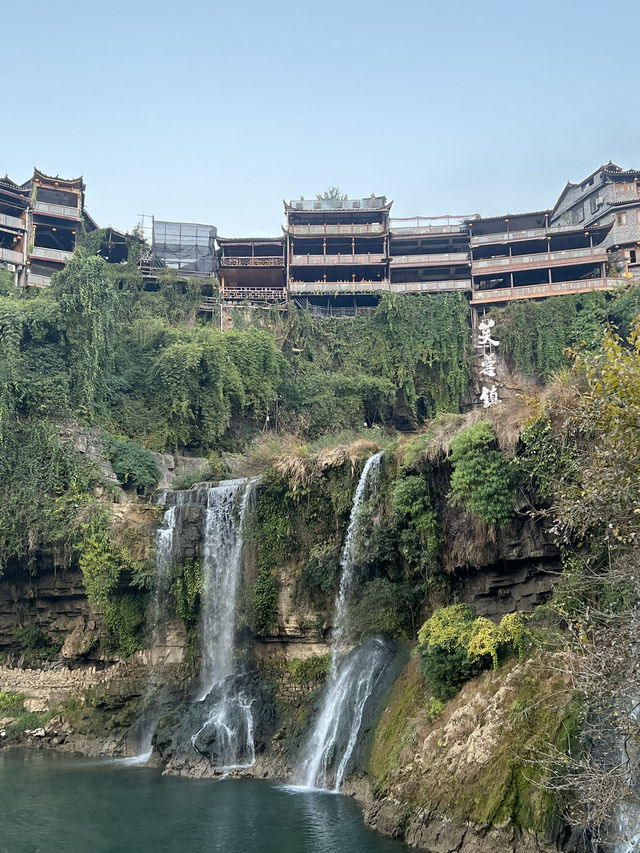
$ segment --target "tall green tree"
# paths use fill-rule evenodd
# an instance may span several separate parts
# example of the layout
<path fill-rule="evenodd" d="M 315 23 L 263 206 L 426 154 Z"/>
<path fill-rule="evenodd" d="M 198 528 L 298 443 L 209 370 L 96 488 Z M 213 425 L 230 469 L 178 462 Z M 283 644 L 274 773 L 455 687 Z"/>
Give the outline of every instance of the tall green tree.
<path fill-rule="evenodd" d="M 64 270 L 54 277 L 53 293 L 60 306 L 65 327 L 71 382 L 72 402 L 79 413 L 91 418 L 97 402 L 105 398 L 107 380 L 112 368 L 115 336 L 116 291 L 103 259 L 77 251 Z"/>

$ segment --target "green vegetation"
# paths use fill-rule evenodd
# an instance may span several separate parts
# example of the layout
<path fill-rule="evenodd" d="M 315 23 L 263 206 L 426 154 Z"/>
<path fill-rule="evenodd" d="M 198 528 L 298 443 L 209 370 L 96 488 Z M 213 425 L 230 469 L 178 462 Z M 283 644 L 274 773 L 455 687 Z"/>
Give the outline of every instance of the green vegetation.
<path fill-rule="evenodd" d="M 418 423 L 440 411 L 457 411 L 469 383 L 470 357 L 469 313 L 467 301 L 460 294 L 383 296 L 379 306 L 369 315 L 351 320 L 332 320 L 312 321 L 308 315 L 292 313 L 283 348 L 288 367 L 283 379 L 283 397 L 288 406 L 305 417 L 310 435 L 315 436 L 330 430 L 358 427 L 364 422 L 394 424 L 400 428 L 414 428 Z"/>
<path fill-rule="evenodd" d="M 451 454 L 450 459 L 452 468 L 451 487 L 451 503 L 455 506 L 462 506 L 487 523 L 503 525 L 511 520 L 513 509 L 513 498 L 515 483 L 511 468 L 498 448 L 495 434 L 490 422 L 482 421 L 456 434 L 451 442 Z"/>
<path fill-rule="evenodd" d="M 159 479 L 159 473 L 155 459 L 152 453 L 133 441 L 122 442 L 113 440 L 111 449 L 110 458 L 114 472 L 124 486 L 132 485 L 140 493 L 144 493 L 156 486 Z"/>
<path fill-rule="evenodd" d="M 196 624 L 199 612 L 202 592 L 202 581 L 200 561 L 193 559 L 185 559 L 180 565 L 172 566 L 171 577 L 171 590 L 176 614 L 190 627 Z"/>
<path fill-rule="evenodd" d="M 68 564 L 81 545 L 86 528 L 97 511 L 97 503 L 92 494 L 93 485 L 98 479 L 98 469 L 78 455 L 67 442 L 62 440 L 59 429 L 47 420 L 40 422 L 18 421 L 5 429 L 0 456 L 0 576 L 9 565 L 32 568 L 40 550 L 51 549 L 56 564 Z"/>
<path fill-rule="evenodd" d="M 543 786 L 546 769 L 539 753 L 553 743 L 559 754 L 570 754 L 576 744 L 581 710 L 561 680 L 520 668 L 509 671 L 507 684 L 502 673 L 489 672 L 468 686 L 466 699 L 457 698 L 445 703 L 430 696 L 415 657 L 409 663 L 393 687 L 374 738 L 369 767 L 377 796 L 389 795 L 402 801 L 412 811 L 437 806 L 438 813 L 463 822 L 469 821 L 483 827 L 500 826 L 546 833 L 551 831 L 560 814 L 558 799 Z M 469 716 L 463 714 L 453 723 L 452 716 L 458 708 L 468 709 L 468 715 L 477 720 L 478 734 L 486 730 L 488 750 L 479 761 L 468 761 Z M 478 709 L 491 707 L 490 715 L 486 716 Z"/>
<path fill-rule="evenodd" d="M 289 661 L 287 667 L 293 682 L 300 685 L 305 686 L 318 683 L 324 681 L 328 674 L 331 663 L 331 655 L 314 655 L 304 659 L 296 658 Z"/>
<path fill-rule="evenodd" d="M 484 617 L 476 617 L 472 608 L 467 605 L 450 605 L 439 609 L 424 623 L 418 634 L 419 646 L 423 671 L 429 686 L 437 699 L 445 701 L 453 697 L 464 683 L 489 667 L 497 668 L 499 663 L 515 652 L 521 657 L 530 638 L 530 633 L 522 616 L 518 613 L 506 614 L 499 625 Z"/>
<path fill-rule="evenodd" d="M 89 600 L 101 610 L 108 633 L 105 644 L 109 650 L 116 651 L 123 657 L 129 657 L 142 646 L 144 628 L 145 598 L 144 593 L 122 592 L 120 588 L 126 578 L 140 573 L 144 567 L 139 561 L 132 560 L 126 549 L 116 547 L 111 541 L 104 517 L 86 536 L 79 556 L 79 565 L 83 575 L 85 587 Z"/>
<path fill-rule="evenodd" d="M 2 727 L 9 743 L 18 742 L 25 736 L 23 732 L 43 727 L 49 722 L 53 715 L 50 711 L 39 712 L 27 711 L 24 707 L 25 696 L 0 690 L 0 718 L 8 718 L 12 721 Z"/>
<path fill-rule="evenodd" d="M 510 303 L 504 307 L 492 309 L 491 315 L 496 321 L 495 335 L 500 341 L 500 349 L 510 355 L 519 370 L 547 379 L 560 369 L 572 363 L 570 351 L 579 348 L 584 351 L 595 352 L 600 343 L 606 323 L 612 323 L 625 338 L 630 331 L 633 318 L 637 316 L 640 305 L 640 298 L 637 287 L 611 297 L 599 292 L 560 296 L 541 301 L 527 300 Z"/>
<path fill-rule="evenodd" d="M 46 635 L 37 624 L 33 623 L 20 628 L 15 633 L 15 638 L 22 650 L 25 664 L 29 667 L 42 662 L 55 659 L 58 655 L 62 646 L 62 642 L 54 640 Z"/>

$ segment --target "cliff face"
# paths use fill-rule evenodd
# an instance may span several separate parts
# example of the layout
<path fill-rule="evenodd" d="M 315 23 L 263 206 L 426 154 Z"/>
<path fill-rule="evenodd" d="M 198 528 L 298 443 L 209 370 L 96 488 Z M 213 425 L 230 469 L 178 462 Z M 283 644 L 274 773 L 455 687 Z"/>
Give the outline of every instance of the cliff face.
<path fill-rule="evenodd" d="M 347 789 L 364 801 L 366 820 L 375 828 L 437 853 L 501 850 L 548 851 L 570 843 L 543 804 L 524 815 L 518 809 L 523 792 L 514 781 L 514 765 L 506 759 L 517 726 L 508 715 L 528 687 L 530 675 L 518 666 L 492 673 L 466 687 L 437 721 L 429 718 L 424 681 L 414 657 L 393 687 L 379 724 L 373 724 Z M 256 490 L 256 525 L 246 536 L 244 577 L 240 594 L 238 649 L 261 708 L 256 720 L 257 762 L 248 772 L 258 776 L 291 777 L 323 687 L 322 673 L 300 679 L 297 664 L 328 654 L 339 550 L 361 461 L 342 456 L 296 492 L 286 480 L 268 477 Z M 185 624 L 168 606 L 169 621 L 161 642 L 151 646 L 151 636 L 127 665 L 100 644 L 105 628 L 102 612 L 89 604 L 78 565 L 59 570 L 44 556 L 31 576 L 11 571 L 0 579 L 0 652 L 11 663 L 25 662 L 23 628 L 33 624 L 52 645 L 48 661 L 42 651 L 38 669 L 0 669 L 0 689 L 24 693 L 54 712 L 63 701 L 63 719 L 76 733 L 60 735 L 59 726 L 35 741 L 63 748 L 125 754 L 134 750 L 131 726 L 139 716 L 148 678 L 165 685 L 156 756 L 171 771 L 200 776 L 211 775 L 210 763 L 197 755 L 177 756 L 166 734 L 181 718 L 197 664 L 195 622 Z M 495 620 L 514 610 L 530 612 L 549 595 L 559 563 L 557 549 L 543 527 L 523 512 L 503 528 L 488 526 L 443 504 L 444 565 L 437 584 L 424 601 L 420 620 L 434 608 L 453 600 L 469 602 L 479 614 Z M 158 507 L 133 502 L 114 506 L 112 541 L 141 562 L 153 558 L 155 532 L 162 516 Z M 198 563 L 203 551 L 203 514 L 197 506 L 181 506 L 182 522 L 175 555 L 176 564 Z M 257 582 L 266 576 L 276 578 L 276 593 L 261 629 L 257 629 Z M 372 529 L 384 529 L 386 509 L 377 510 Z M 541 728 L 556 723 L 537 720 Z"/>

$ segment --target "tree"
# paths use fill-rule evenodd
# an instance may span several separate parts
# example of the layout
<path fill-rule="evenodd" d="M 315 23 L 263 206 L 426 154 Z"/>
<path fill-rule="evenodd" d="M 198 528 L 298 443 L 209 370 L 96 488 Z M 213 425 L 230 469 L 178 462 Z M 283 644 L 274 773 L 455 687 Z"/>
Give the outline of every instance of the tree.
<path fill-rule="evenodd" d="M 321 194 L 317 194 L 317 200 L 346 201 L 348 198 L 347 194 L 343 194 L 338 186 L 330 186 L 325 192 Z"/>
<path fill-rule="evenodd" d="M 72 259 L 61 272 L 54 277 L 53 290 L 65 322 L 72 387 L 73 401 L 78 410 L 90 417 L 97 400 L 104 395 L 106 380 L 112 364 L 115 339 L 115 319 L 116 291 L 108 274 L 105 261 L 97 256 L 89 256 L 83 251 L 77 251 Z"/>
<path fill-rule="evenodd" d="M 571 755 L 562 754 L 552 745 L 534 760 L 547 764 L 547 787 L 564 796 L 568 822 L 587 828 L 595 842 L 611 841 L 631 803 L 635 814 L 640 808 L 640 792 L 634 784 L 640 765 L 637 744 L 640 737 L 640 659 L 636 650 L 640 621 L 640 558 L 637 543 L 640 539 L 640 325 L 637 319 L 627 342 L 609 328 L 600 349 L 594 354 L 574 353 L 575 385 L 571 388 L 564 383 L 550 389 L 547 415 L 562 446 L 572 454 L 572 476 L 556 480 L 553 502 L 554 529 L 565 549 L 565 572 L 552 602 L 570 634 L 566 648 L 552 655 L 547 666 L 573 689 L 582 707 L 580 747 Z"/>

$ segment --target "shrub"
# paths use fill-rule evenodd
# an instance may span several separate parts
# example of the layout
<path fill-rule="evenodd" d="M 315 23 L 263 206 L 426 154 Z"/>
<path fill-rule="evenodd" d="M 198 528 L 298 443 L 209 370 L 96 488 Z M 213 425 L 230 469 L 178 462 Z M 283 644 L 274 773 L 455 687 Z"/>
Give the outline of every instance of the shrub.
<path fill-rule="evenodd" d="M 324 680 L 328 674 L 331 663 L 331 655 L 315 655 L 302 659 L 294 659 L 288 662 L 288 668 L 292 681 L 297 684 L 305 686 L 317 682 Z"/>
<path fill-rule="evenodd" d="M 405 584 L 393 583 L 385 578 L 376 578 L 364 586 L 357 600 L 351 605 L 351 628 L 354 640 L 358 641 L 375 634 L 384 634 L 391 637 L 409 637 L 411 629 L 409 591 Z"/>
<path fill-rule="evenodd" d="M 465 681 L 491 666 L 497 668 L 499 662 L 514 653 L 523 656 L 531 634 L 522 615 L 518 613 L 505 614 L 499 625 L 484 617 L 474 618 L 474 611 L 467 605 L 452 605 L 435 611 L 431 618 L 426 621 L 418 633 L 419 646 L 424 674 L 437 699 L 446 700 L 452 697 Z"/>
<path fill-rule="evenodd" d="M 63 643 L 54 640 L 46 635 L 37 624 L 33 623 L 15 631 L 15 637 L 16 640 L 20 645 L 24 655 L 25 663 L 32 664 L 44 660 L 53 660 L 59 653 Z"/>
<path fill-rule="evenodd" d="M 512 469 L 498 448 L 495 434 L 491 425 L 484 420 L 456 434 L 451 442 L 451 454 L 450 458 L 452 469 L 450 503 L 454 506 L 462 506 L 486 523 L 504 525 L 511 519 L 515 481 Z"/>
<path fill-rule="evenodd" d="M 159 473 L 153 453 L 135 442 L 131 441 L 121 442 L 116 440 L 113 444 L 110 456 L 113 469 L 120 482 L 125 486 L 129 485 L 134 486 L 138 492 L 143 493 L 155 487 L 159 479 Z"/>
<path fill-rule="evenodd" d="M 256 634 L 262 635 L 266 634 L 273 628 L 277 621 L 277 612 L 279 585 L 277 574 L 268 568 L 260 567 L 253 589 L 252 598 L 252 610 Z"/>
<path fill-rule="evenodd" d="M 424 675 L 436 698 L 443 702 L 453 697 L 464 682 L 480 672 L 481 668 L 476 661 L 470 659 L 467 650 L 474 619 L 474 611 L 467 605 L 452 605 L 435 611 L 431 618 L 426 621 L 418 633 L 419 647 Z"/>
<path fill-rule="evenodd" d="M 202 591 L 202 580 L 199 563 L 196 559 L 185 560 L 182 564 L 175 566 L 172 573 L 171 590 L 176 614 L 188 625 L 192 625 L 196 622 L 199 611 Z"/>
<path fill-rule="evenodd" d="M 431 696 L 427 705 L 426 715 L 429 722 L 433 724 L 442 714 L 445 707 L 444 703 L 435 697 Z"/>
<path fill-rule="evenodd" d="M 522 433 L 521 440 L 522 449 L 515 462 L 518 471 L 527 478 L 537 496 L 543 500 L 550 500 L 558 483 L 576 480 L 576 466 L 568 449 L 562 446 L 558 438 L 554 435 L 548 415 L 542 415 L 533 420 Z"/>
<path fill-rule="evenodd" d="M 313 602 L 319 597 L 328 597 L 337 590 L 340 567 L 338 555 L 334 544 L 330 543 L 313 550 L 302 570 L 297 582 L 297 593 Z"/>
<path fill-rule="evenodd" d="M 144 596 L 139 593 L 126 593 L 120 599 L 108 601 L 104 607 L 104 620 L 113 641 L 112 646 L 123 658 L 127 658 L 142 647 L 142 641 L 145 622 L 145 603 Z"/>

